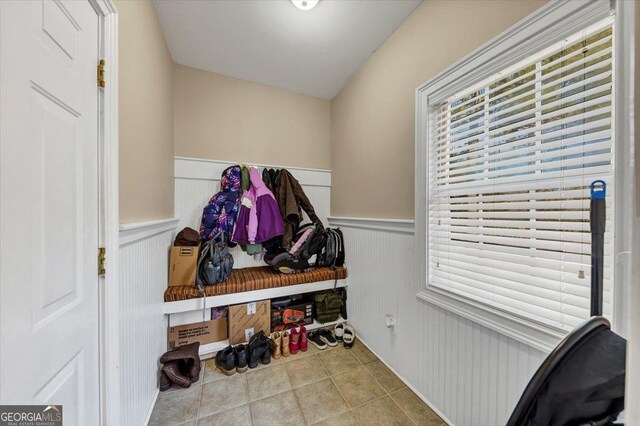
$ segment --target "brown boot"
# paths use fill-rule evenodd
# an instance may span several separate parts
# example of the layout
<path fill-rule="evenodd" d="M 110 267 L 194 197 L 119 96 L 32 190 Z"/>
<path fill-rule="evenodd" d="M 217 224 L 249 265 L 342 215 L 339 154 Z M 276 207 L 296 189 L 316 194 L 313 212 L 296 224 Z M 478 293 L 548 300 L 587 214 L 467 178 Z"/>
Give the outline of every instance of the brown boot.
<path fill-rule="evenodd" d="M 270 335 L 271 341 L 271 352 L 272 356 L 275 360 L 280 358 L 282 354 L 281 347 L 281 333 L 277 332 L 275 332 Z"/>
<path fill-rule="evenodd" d="M 167 352 L 160 357 L 160 362 L 164 364 L 170 361 L 182 361 L 182 365 L 191 382 L 193 383 L 198 381 L 201 370 L 201 364 L 199 354 L 199 350 L 200 342 L 195 342 L 190 344 L 179 347 Z"/>
<path fill-rule="evenodd" d="M 281 349 L 282 355 L 287 358 L 290 354 L 290 346 L 289 348 L 290 340 L 290 334 L 288 330 L 286 330 L 281 332 Z"/>
<path fill-rule="evenodd" d="M 171 383 L 175 384 L 184 388 L 189 388 L 192 382 L 183 369 L 180 364 L 184 364 L 180 361 L 167 361 L 162 368 L 162 372 L 167 376 Z"/>
<path fill-rule="evenodd" d="M 162 392 L 166 391 L 171 388 L 172 383 L 164 371 L 161 371 L 160 382 L 160 391 Z"/>

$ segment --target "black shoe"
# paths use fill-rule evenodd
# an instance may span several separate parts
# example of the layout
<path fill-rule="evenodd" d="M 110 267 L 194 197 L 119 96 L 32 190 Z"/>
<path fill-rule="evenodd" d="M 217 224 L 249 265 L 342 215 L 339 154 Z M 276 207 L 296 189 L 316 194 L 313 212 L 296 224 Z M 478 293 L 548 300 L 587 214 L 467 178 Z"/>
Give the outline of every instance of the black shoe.
<path fill-rule="evenodd" d="M 252 369 L 258 367 L 258 362 L 263 356 L 265 351 L 268 350 L 264 343 L 265 336 L 263 331 L 260 331 L 252 336 L 249 341 L 247 348 L 248 352 L 248 366 Z"/>
<path fill-rule="evenodd" d="M 245 346 L 241 344 L 234 347 L 234 353 L 236 361 L 236 369 L 238 373 L 243 373 L 247 371 L 248 367 L 247 354 L 247 350 Z"/>
<path fill-rule="evenodd" d="M 236 359 L 234 350 L 232 346 L 229 346 L 224 349 L 220 351 L 216 354 L 215 361 L 216 365 L 225 375 L 230 376 L 236 373 Z"/>
<path fill-rule="evenodd" d="M 317 349 L 322 350 L 326 349 L 327 345 L 317 332 L 318 331 L 313 331 L 309 333 L 308 334 L 308 339 Z"/>
<path fill-rule="evenodd" d="M 261 359 L 262 363 L 266 365 L 270 363 L 271 361 L 271 339 L 267 337 L 263 334 L 260 339 L 261 343 L 261 347 L 264 348 L 264 352 L 261 357 Z"/>
<path fill-rule="evenodd" d="M 320 329 L 319 328 L 318 333 L 320 337 L 327 345 L 332 346 L 332 347 L 337 346 L 338 342 L 330 331 L 326 329 Z"/>

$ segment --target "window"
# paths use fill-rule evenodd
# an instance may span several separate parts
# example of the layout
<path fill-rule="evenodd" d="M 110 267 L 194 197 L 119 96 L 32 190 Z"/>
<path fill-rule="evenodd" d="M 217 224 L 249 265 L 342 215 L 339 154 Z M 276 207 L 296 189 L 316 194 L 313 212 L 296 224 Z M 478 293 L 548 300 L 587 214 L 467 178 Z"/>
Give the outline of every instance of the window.
<path fill-rule="evenodd" d="M 458 93 L 433 107 L 430 122 L 428 219 L 429 223 L 428 278 L 430 284 L 552 326 L 569 330 L 589 316 L 590 296 L 590 265 L 589 182 L 601 178 L 613 189 L 612 160 L 612 28 L 607 26 L 578 34 L 536 56 L 498 73 L 480 84 Z M 610 231 L 605 236 L 605 290 L 606 312 L 611 313 L 612 235 Z"/>
<path fill-rule="evenodd" d="M 614 260 L 628 237 L 620 235 L 619 224 L 626 223 L 628 215 L 620 209 L 629 185 L 619 166 L 625 167 L 631 147 L 625 140 L 615 141 L 616 133 L 626 134 L 629 120 L 613 110 L 628 111 L 627 107 L 614 101 L 625 97 L 615 84 L 617 74 L 628 85 L 626 64 L 616 75 L 615 63 L 628 63 L 615 54 L 614 17 L 605 1 L 579 5 L 574 2 L 559 2 L 523 21 L 416 90 L 416 237 L 418 272 L 426 287 L 417 296 L 545 351 L 590 314 L 591 239 L 589 217 L 590 199 L 589 184 L 598 178 L 607 182 L 607 232 L 605 236 L 604 313 L 611 318 L 620 301 L 613 287 L 614 272 L 621 268 Z M 626 272 L 617 278 L 627 282 Z"/>

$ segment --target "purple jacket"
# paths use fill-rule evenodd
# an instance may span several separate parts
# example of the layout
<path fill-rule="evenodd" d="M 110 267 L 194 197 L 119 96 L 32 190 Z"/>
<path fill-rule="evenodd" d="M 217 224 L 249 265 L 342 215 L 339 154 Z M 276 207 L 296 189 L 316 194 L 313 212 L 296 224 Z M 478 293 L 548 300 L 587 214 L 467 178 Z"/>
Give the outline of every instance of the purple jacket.
<path fill-rule="evenodd" d="M 250 180 L 250 188 L 244 192 L 241 200 L 235 228 L 233 235 L 232 241 L 243 244 L 251 244 L 260 243 L 271 239 L 284 233 L 284 226 L 278 205 L 273 195 L 263 182 L 257 170 L 252 167 L 249 172 Z"/>

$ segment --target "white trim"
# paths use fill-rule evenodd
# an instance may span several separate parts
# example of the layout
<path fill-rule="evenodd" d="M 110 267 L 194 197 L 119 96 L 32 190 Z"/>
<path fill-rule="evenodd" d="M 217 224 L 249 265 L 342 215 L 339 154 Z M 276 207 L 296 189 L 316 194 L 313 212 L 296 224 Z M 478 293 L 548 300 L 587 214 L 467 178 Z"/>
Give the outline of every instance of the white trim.
<path fill-rule="evenodd" d="M 105 74 L 107 81 L 106 87 L 100 90 L 101 114 L 99 127 L 100 147 L 99 155 L 100 161 L 100 180 L 99 184 L 100 204 L 100 245 L 106 249 L 106 260 L 107 274 L 100 278 L 100 297 L 99 304 L 100 316 L 99 327 L 100 363 L 99 370 L 100 392 L 100 424 L 120 425 L 120 385 L 119 362 L 120 337 L 119 332 L 119 228 L 119 224 L 118 111 L 118 14 L 113 0 L 88 0 L 99 16 L 100 36 L 100 57 L 105 60 Z"/>
<path fill-rule="evenodd" d="M 427 153 L 428 117 L 429 105 L 446 98 L 452 94 L 487 78 L 498 69 L 505 68 L 564 38 L 605 18 L 610 15 L 610 2 L 605 0 L 592 0 L 581 2 L 560 0 L 547 3 L 531 15 L 416 89 L 415 191 L 416 279 L 418 283 L 426 283 L 427 271 L 426 253 L 428 233 L 426 225 L 428 176 L 427 171 Z M 616 142 L 615 189 L 616 203 L 625 198 L 627 206 L 633 199 L 633 184 L 628 180 L 633 177 L 632 125 L 630 121 L 633 96 L 629 87 L 634 76 L 628 72 L 632 65 L 633 55 L 628 52 L 630 35 L 628 28 L 622 32 L 618 27 L 622 25 L 622 14 L 624 0 L 616 0 L 619 13 L 615 15 L 616 45 L 614 55 L 617 59 L 615 75 L 616 95 L 620 97 L 616 103 L 615 138 Z M 440 306 L 538 349 L 548 351 L 566 333 L 488 306 L 428 285 L 417 294 L 418 298 Z M 632 237 L 631 232 L 622 233 L 624 243 L 619 241 L 622 228 L 616 225 L 616 286 L 624 288 L 628 286 L 630 275 L 625 276 L 630 260 L 628 244 Z M 633 208 L 621 208 L 618 204 L 615 221 L 622 226 L 628 226 Z M 619 296 L 614 303 L 614 311 L 621 310 Z"/>
<path fill-rule="evenodd" d="M 120 224 L 119 228 L 120 246 L 124 246 L 150 237 L 162 233 L 175 230 L 179 218 L 171 218 L 167 219 Z"/>
<path fill-rule="evenodd" d="M 176 179 L 192 179 L 215 180 L 220 180 L 221 173 L 228 167 L 232 165 L 241 164 L 240 162 L 233 162 L 217 160 L 183 157 L 176 156 L 174 159 L 174 175 Z M 331 187 L 331 170 L 268 165 L 256 164 L 250 164 L 258 168 L 287 168 L 303 186 L 316 186 Z"/>
<path fill-rule="evenodd" d="M 484 326 L 548 354 L 565 335 L 565 331 L 532 321 L 498 309 L 487 309 L 485 305 L 433 286 L 429 286 L 417 293 L 416 297 L 420 300 L 433 304 Z"/>
<path fill-rule="evenodd" d="M 235 293 L 207 297 L 203 306 L 203 298 L 198 298 L 169 302 L 164 302 L 164 314 L 170 314 L 197 310 L 208 309 L 214 307 L 237 304 L 286 296 L 296 294 L 313 292 L 332 289 L 336 281 L 332 280 L 322 281 L 258 290 Z M 336 288 L 347 287 L 347 280 L 343 279 L 338 279 Z"/>
<path fill-rule="evenodd" d="M 547 47 L 557 41 L 593 24 L 609 15 L 610 5 L 608 0 L 587 0 L 578 2 L 569 0 L 557 0 L 549 2 L 521 21 L 423 84 L 416 89 L 417 94 L 428 95 L 434 104 L 450 95 L 490 77 L 498 69 L 504 69 Z M 452 79 L 457 80 L 453 85 L 447 83 Z M 446 84 L 446 94 L 442 91 Z"/>
<path fill-rule="evenodd" d="M 144 423 L 142 423 L 146 426 L 148 425 L 154 408 L 158 398 L 160 391 L 158 387 L 155 391 L 154 398 L 153 396 L 152 402 L 145 417 Z"/>
<path fill-rule="evenodd" d="M 370 218 L 342 217 L 337 217 L 333 216 L 328 218 L 329 226 L 336 227 L 366 229 L 399 233 L 408 234 L 414 234 L 414 220 L 410 219 L 392 219 Z"/>
<path fill-rule="evenodd" d="M 616 0 L 617 15 L 614 30 L 615 44 L 614 59 L 615 109 L 614 136 L 616 154 L 614 168 L 615 181 L 614 202 L 614 251 L 615 255 L 614 272 L 615 281 L 614 296 L 614 314 L 612 324 L 612 329 L 626 338 L 628 308 L 625 302 L 632 282 L 632 257 L 635 202 L 634 141 L 634 65 L 635 52 L 634 47 L 634 3 L 623 0 Z"/>
<path fill-rule="evenodd" d="M 638 48 L 635 44 L 636 25 L 640 23 L 635 21 L 637 3 L 632 1 L 616 0 L 616 25 L 615 32 L 617 48 L 615 52 L 616 82 L 617 86 L 614 94 L 622 110 L 616 114 L 615 127 L 617 143 L 622 146 L 622 155 L 616 155 L 615 174 L 630 177 L 616 188 L 616 238 L 615 242 L 617 254 L 614 269 L 617 289 L 614 293 L 614 330 L 627 338 L 626 381 L 626 401 L 636 401 L 640 400 L 640 314 L 637 308 L 640 297 L 640 286 L 637 278 L 640 271 L 640 262 L 638 254 L 640 247 L 640 211 L 637 211 L 637 190 L 634 179 L 640 171 L 635 168 L 639 153 L 635 149 L 637 131 L 635 125 L 637 82 L 638 71 L 635 67 L 635 58 Z M 640 423 L 640 405 L 631 403 L 627 405 L 625 412 L 625 424 L 633 425 Z"/>
<path fill-rule="evenodd" d="M 416 388 L 405 378 L 398 373 L 394 368 L 381 357 L 356 333 L 356 336 L 365 347 L 370 351 L 398 378 L 417 396 L 449 426 L 456 426 L 453 422 L 445 416 L 443 412 L 440 410 L 430 401 Z M 393 393 L 398 391 L 394 391 Z"/>

